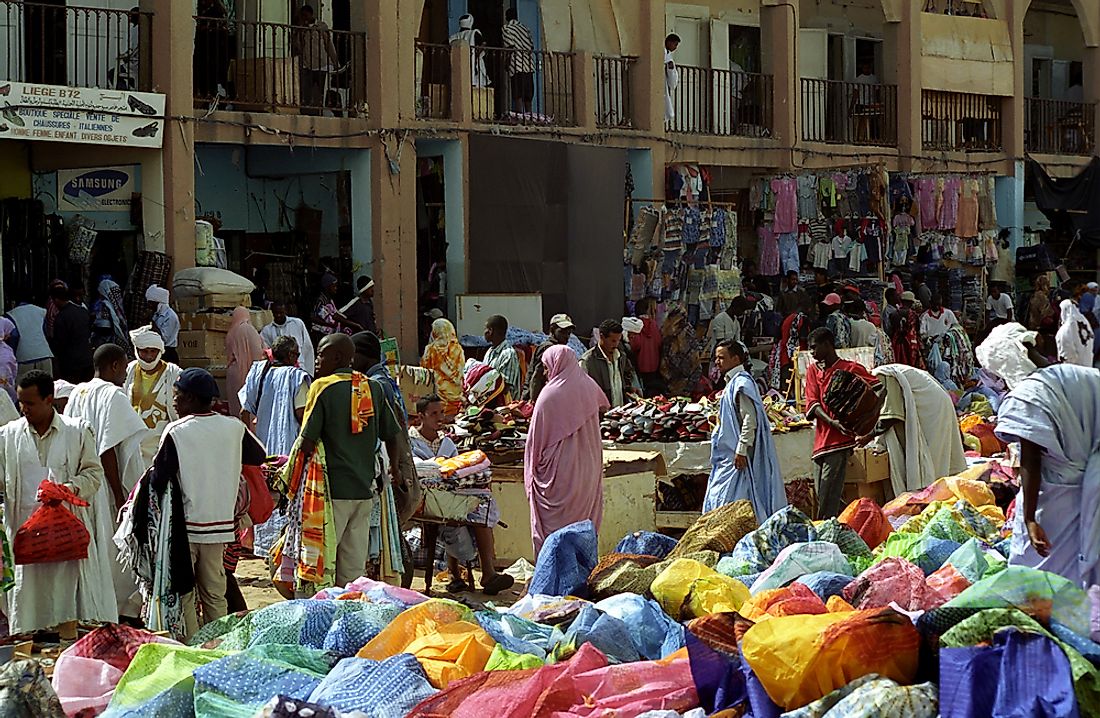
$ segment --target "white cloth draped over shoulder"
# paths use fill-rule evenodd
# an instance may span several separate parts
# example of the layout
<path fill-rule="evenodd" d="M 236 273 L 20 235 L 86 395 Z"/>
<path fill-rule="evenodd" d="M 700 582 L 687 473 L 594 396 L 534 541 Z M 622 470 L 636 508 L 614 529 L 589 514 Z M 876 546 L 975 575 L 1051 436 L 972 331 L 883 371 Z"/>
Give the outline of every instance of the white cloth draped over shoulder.
<path fill-rule="evenodd" d="M 890 458 L 891 481 L 895 496 L 925 488 L 940 478 L 957 474 L 967 468 L 957 419 L 951 399 L 944 389 L 925 371 L 904 365 L 891 364 L 876 368 L 871 372 L 877 377 L 892 377 L 904 393 L 905 419 L 902 425 L 890 428 L 884 435 Z"/>
<path fill-rule="evenodd" d="M 150 391 L 140 396 L 135 397 L 135 392 L 139 390 L 139 375 L 144 371 L 136 360 L 129 364 L 123 389 L 133 409 L 145 425 L 146 430 L 141 441 L 143 463 L 146 468 L 151 466 L 163 433 L 168 424 L 179 419 L 173 400 L 173 387 L 182 370 L 178 365 L 168 362 L 163 362 L 163 368 Z"/>

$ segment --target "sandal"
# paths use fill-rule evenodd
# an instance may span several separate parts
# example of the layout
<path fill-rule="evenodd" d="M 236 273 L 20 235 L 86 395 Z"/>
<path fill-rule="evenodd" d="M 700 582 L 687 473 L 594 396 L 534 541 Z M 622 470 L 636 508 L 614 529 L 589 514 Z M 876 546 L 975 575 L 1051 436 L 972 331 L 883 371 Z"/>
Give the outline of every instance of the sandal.
<path fill-rule="evenodd" d="M 454 578 L 445 586 L 448 593 L 456 594 L 469 591 L 469 586 L 460 578 Z"/>
<path fill-rule="evenodd" d="M 482 584 L 482 592 L 487 595 L 494 596 L 512 587 L 515 580 L 512 576 L 504 573 L 498 573 Z"/>

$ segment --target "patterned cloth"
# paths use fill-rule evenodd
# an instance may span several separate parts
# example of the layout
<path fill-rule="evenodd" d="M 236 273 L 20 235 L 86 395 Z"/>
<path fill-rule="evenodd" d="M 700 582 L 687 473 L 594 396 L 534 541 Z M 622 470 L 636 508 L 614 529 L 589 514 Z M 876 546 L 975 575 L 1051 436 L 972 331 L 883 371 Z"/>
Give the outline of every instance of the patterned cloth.
<path fill-rule="evenodd" d="M 978 609 L 1012 607 L 1045 623 L 1055 619 L 1082 637 L 1089 637 L 1089 604 L 1087 594 L 1067 579 L 1054 574 L 1022 566 L 1011 566 L 979 581 L 948 603 L 945 607 Z"/>
<path fill-rule="evenodd" d="M 641 531 L 629 534 L 623 538 L 615 548 L 615 553 L 636 555 L 653 556 L 659 559 L 665 559 L 677 546 L 677 540 L 663 534 L 646 531 Z"/>
<path fill-rule="evenodd" d="M 668 554 L 668 558 L 677 558 L 701 551 L 712 550 L 720 554 L 729 553 L 743 537 L 758 527 L 752 504 L 746 500 L 739 500 L 724 505 L 704 514 L 692 524 L 673 550 Z"/>
<path fill-rule="evenodd" d="M 769 568 L 783 549 L 794 543 L 803 543 L 817 540 L 817 532 L 808 516 L 797 509 L 787 506 L 770 517 L 757 529 L 743 536 L 737 543 L 731 555 L 722 559 L 718 565 L 719 572 L 731 576 L 735 576 L 761 572 Z"/>
<path fill-rule="evenodd" d="M 297 585 L 311 583 L 322 589 L 331 586 L 335 579 L 335 528 L 328 482 L 323 443 L 318 442 L 312 454 L 307 457 L 301 448 L 302 440 L 300 436 L 273 488 L 290 500 L 284 539 L 271 550 L 279 579 Z"/>
<path fill-rule="evenodd" d="M 852 582 L 851 576 L 839 573 L 821 572 L 815 572 L 800 577 L 797 582 L 810 589 L 824 601 L 833 596 L 840 596 L 847 585 Z"/>
<path fill-rule="evenodd" d="M 153 643 L 141 647 L 117 687 L 108 709 L 103 715 L 108 718 L 125 716 L 190 716 L 194 714 L 193 697 L 195 681 L 194 672 L 202 666 L 228 656 L 226 652 L 175 645 Z"/>
<path fill-rule="evenodd" d="M 273 694 L 302 698 L 306 697 L 332 668 L 336 658 L 328 653 L 301 646 L 273 644 L 254 647 L 198 667 L 194 673 L 194 704 L 196 715 L 239 716 L 252 716 Z"/>
<path fill-rule="evenodd" d="M 604 598 L 627 592 L 631 593 L 644 594 L 659 571 L 645 572 L 644 570 L 661 562 L 653 556 L 612 553 L 602 557 L 589 576 L 587 581 L 591 597 L 597 599 Z"/>
<path fill-rule="evenodd" d="M 343 713 L 332 708 L 284 696 L 278 696 L 273 698 L 256 714 L 256 718 L 367 718 L 367 714 L 357 711 L 349 713 Z"/>
<path fill-rule="evenodd" d="M 65 715 L 62 706 L 39 661 L 27 659 L 19 659 L 0 666 L 0 716 L 7 718 L 60 718 Z"/>
<path fill-rule="evenodd" d="M 557 530 L 548 536 L 539 554 L 534 573 L 528 589 L 530 593 L 557 596 L 574 595 L 583 598 L 587 591 L 587 580 L 598 562 L 596 531 L 591 521 L 584 520 Z"/>
<path fill-rule="evenodd" d="M 750 592 L 754 595 L 760 592 L 783 587 L 804 575 L 821 571 L 836 573 L 851 573 L 851 568 L 844 555 L 836 544 L 823 541 L 814 541 L 803 543 L 796 543 L 783 549 L 769 568 L 760 574 L 750 588 Z"/>
<path fill-rule="evenodd" d="M 890 557 L 872 567 L 855 579 L 843 592 L 843 598 L 859 610 L 889 606 L 893 602 L 906 611 L 925 610 L 936 607 L 944 602 L 943 597 L 926 585 L 924 572 L 906 559 Z"/>
<path fill-rule="evenodd" d="M 816 526 L 818 534 L 817 540 L 836 544 L 844 555 L 850 559 L 856 557 L 870 557 L 872 553 L 870 548 L 861 536 L 851 527 L 842 523 L 837 518 L 831 518 Z"/>
<path fill-rule="evenodd" d="M 1036 621 L 1019 610 L 1009 608 L 983 610 L 960 622 L 940 637 L 940 646 L 946 648 L 971 646 L 992 643 L 997 632 L 1006 627 L 1012 627 L 1051 638 L 1055 638 Z M 1100 671 L 1069 645 L 1059 641 L 1059 645 L 1069 661 L 1076 696 L 1082 717 L 1100 715 Z"/>
<path fill-rule="evenodd" d="M 1054 718 L 1077 718 L 1078 712 L 1069 660 L 1054 640 L 1042 635 L 1013 630 L 995 632 L 992 645 L 945 648 L 940 651 L 940 670 L 939 679 L 943 718 L 990 718 L 1003 715 L 1030 715 Z"/>
<path fill-rule="evenodd" d="M 893 718 L 936 718 L 938 714 L 938 702 L 936 686 L 929 682 L 911 686 L 902 686 L 892 680 L 871 673 L 804 708 L 784 714 L 784 718 L 853 718 L 877 718 L 884 715 Z"/>
<path fill-rule="evenodd" d="M 309 701 L 345 711 L 362 710 L 374 718 L 402 718 L 418 703 L 435 693 L 416 658 L 408 654 L 399 654 L 380 662 L 351 657 L 341 660 L 316 687 L 309 696 Z"/>
<path fill-rule="evenodd" d="M 839 521 L 855 530 L 865 542 L 870 549 L 874 549 L 888 538 L 893 530 L 882 509 L 872 500 L 868 498 L 861 498 L 846 507 L 839 517 Z"/>

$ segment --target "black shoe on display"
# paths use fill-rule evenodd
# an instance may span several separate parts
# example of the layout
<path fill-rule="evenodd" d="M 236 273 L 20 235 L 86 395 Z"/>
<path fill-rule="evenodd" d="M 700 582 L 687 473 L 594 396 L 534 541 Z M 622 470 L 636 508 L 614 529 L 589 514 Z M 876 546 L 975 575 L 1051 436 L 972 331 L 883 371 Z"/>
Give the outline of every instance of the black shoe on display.
<path fill-rule="evenodd" d="M 132 132 L 132 136 L 139 137 L 155 137 L 159 128 L 158 122 L 152 122 L 145 126 L 136 129 Z"/>
<path fill-rule="evenodd" d="M 25 123 L 22 119 L 11 106 L 5 103 L 4 108 L 0 112 L 0 116 L 1 116 L 10 123 L 18 127 L 24 127 Z"/>
<path fill-rule="evenodd" d="M 156 111 L 153 107 L 132 95 L 128 95 L 127 103 L 131 109 L 146 115 L 155 115 Z"/>

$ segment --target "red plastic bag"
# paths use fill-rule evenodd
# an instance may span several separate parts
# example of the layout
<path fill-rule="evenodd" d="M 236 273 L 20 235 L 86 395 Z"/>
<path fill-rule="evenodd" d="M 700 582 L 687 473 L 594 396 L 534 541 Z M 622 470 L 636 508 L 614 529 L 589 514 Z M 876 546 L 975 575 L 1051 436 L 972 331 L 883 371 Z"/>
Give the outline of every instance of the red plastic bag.
<path fill-rule="evenodd" d="M 37 489 L 37 499 L 41 504 L 18 530 L 13 543 L 14 563 L 21 565 L 87 559 L 90 535 L 83 522 L 61 503 L 66 502 L 74 506 L 87 507 L 89 503 L 81 499 L 67 487 L 44 479 Z"/>
<path fill-rule="evenodd" d="M 250 498 L 248 508 L 248 514 L 254 526 L 264 523 L 269 519 L 274 511 L 275 503 L 260 466 L 242 466 L 242 475 L 248 486 Z"/>

